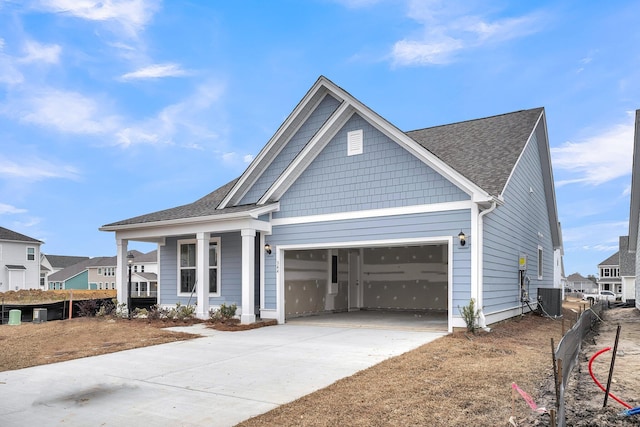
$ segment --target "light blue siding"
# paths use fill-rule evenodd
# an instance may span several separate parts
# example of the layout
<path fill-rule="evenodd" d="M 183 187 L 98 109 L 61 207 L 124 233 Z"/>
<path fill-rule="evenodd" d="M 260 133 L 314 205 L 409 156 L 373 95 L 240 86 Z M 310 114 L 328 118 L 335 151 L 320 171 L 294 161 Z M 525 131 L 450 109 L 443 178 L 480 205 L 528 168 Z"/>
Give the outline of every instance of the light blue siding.
<path fill-rule="evenodd" d="M 469 200 L 469 196 L 368 123 L 368 122 L 355 114 L 335 136 L 312 163 L 280 199 L 281 210 L 274 214 L 274 218 L 279 218 L 407 206 Z M 347 156 L 347 132 L 363 128 L 364 140 L 364 153 L 359 155 Z"/>
<path fill-rule="evenodd" d="M 223 303 L 241 305 L 241 237 L 240 232 L 235 233 L 213 234 L 212 237 L 220 237 L 221 274 L 220 297 L 211 297 L 209 301 L 210 305 L 219 305 Z M 178 240 L 195 239 L 194 235 L 188 236 L 168 237 L 160 252 L 160 272 L 159 283 L 161 300 L 159 304 L 173 305 L 179 302 L 184 305 L 189 303 L 193 305 L 196 301 L 196 293 L 191 297 L 178 296 L 177 276 L 177 244 Z"/>
<path fill-rule="evenodd" d="M 272 235 L 265 238 L 274 249 L 279 245 L 294 245 L 335 244 L 357 241 L 361 242 L 385 240 L 438 237 L 457 236 L 461 229 L 470 230 L 470 210 L 465 209 L 445 212 L 401 215 L 377 218 L 357 219 L 300 224 L 274 226 Z M 454 243 L 453 261 L 453 307 L 467 305 L 470 297 L 470 271 L 471 253 L 468 245 L 462 248 Z M 265 257 L 265 309 L 276 309 L 276 276 L 275 255 Z"/>
<path fill-rule="evenodd" d="M 540 124 L 523 154 L 503 194 L 506 203 L 484 217 L 483 279 L 484 287 L 484 309 L 486 314 L 520 306 L 519 279 L 518 261 L 520 254 L 527 254 L 527 275 L 530 280 L 529 292 L 531 301 L 535 303 L 537 296 L 537 287 L 553 287 L 553 248 L 541 168 L 538 141 L 543 141 L 542 129 Z M 543 247 L 543 280 L 538 280 L 538 265 L 537 261 L 538 245 Z"/>
<path fill-rule="evenodd" d="M 339 101 L 332 97 L 327 95 L 296 133 L 292 137 L 287 144 L 243 198 L 239 204 L 248 204 L 255 203 L 266 191 L 303 148 L 310 140 L 330 116 L 339 107 Z"/>

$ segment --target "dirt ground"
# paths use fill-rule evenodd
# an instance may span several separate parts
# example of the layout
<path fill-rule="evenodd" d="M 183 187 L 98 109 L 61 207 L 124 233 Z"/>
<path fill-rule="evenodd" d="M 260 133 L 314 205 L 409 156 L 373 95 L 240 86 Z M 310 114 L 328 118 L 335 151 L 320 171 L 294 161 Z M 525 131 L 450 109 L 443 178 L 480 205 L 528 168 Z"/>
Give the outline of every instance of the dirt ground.
<path fill-rule="evenodd" d="M 618 324 L 621 326 L 620 335 L 612 378 L 611 393 L 634 408 L 640 405 L 640 311 L 633 308 L 618 308 L 603 311 L 603 321 L 596 334 L 584 341 L 578 365 L 572 373 L 566 393 L 567 419 L 569 425 L 578 426 L 640 426 L 640 415 L 629 417 L 620 417 L 619 413 L 626 408 L 609 396 L 606 408 L 603 408 L 605 393 L 600 390 L 590 376 L 588 366 L 589 359 L 597 352 L 607 347 L 612 349 L 596 358 L 593 364 L 593 371 L 597 380 L 606 388 Z"/>
<path fill-rule="evenodd" d="M 558 342 L 564 329 L 569 328 L 577 313 L 565 309 L 565 322 L 530 314 L 492 325 L 492 331 L 473 334 L 459 331 L 339 381 L 326 388 L 240 424 L 245 427 L 260 426 L 333 426 L 338 425 L 361 426 L 457 426 L 461 425 L 488 426 L 516 426 L 550 425 L 549 415 L 533 413 L 521 397 L 512 393 L 511 384 L 515 383 L 532 396 L 538 405 L 550 407 L 554 404 L 551 347 L 550 338 Z M 191 338 L 195 335 L 167 331 L 164 327 L 185 324 L 182 320 L 169 321 L 137 319 L 80 318 L 39 324 L 24 323 L 19 326 L 0 325 L 0 371 L 9 370 Z M 610 399 L 607 409 L 601 410 L 603 396 L 588 376 L 586 358 L 602 347 L 612 346 L 617 322 L 623 323 L 622 336 L 615 368 L 613 393 L 634 406 L 638 405 L 640 380 L 638 376 L 640 333 L 640 314 L 629 308 L 606 311 L 606 321 L 599 334 L 584 345 L 579 374 L 577 367 L 570 382 L 567 397 L 570 425 L 582 426 L 627 425 L 617 414 L 623 407 Z M 595 370 L 601 382 L 606 383 L 609 355 L 602 355 Z M 583 307 L 577 302 L 574 306 L 577 312 Z"/>

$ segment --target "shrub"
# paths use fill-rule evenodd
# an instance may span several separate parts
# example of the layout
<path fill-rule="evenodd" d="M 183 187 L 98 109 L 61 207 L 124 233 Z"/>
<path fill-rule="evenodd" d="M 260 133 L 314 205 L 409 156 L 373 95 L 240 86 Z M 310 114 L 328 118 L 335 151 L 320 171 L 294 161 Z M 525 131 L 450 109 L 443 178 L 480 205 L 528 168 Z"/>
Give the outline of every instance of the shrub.
<path fill-rule="evenodd" d="M 96 314 L 96 316 L 101 316 L 99 317 L 108 316 L 113 316 L 115 313 L 117 300 L 113 299 L 108 301 L 103 301 L 98 310 Z"/>
<path fill-rule="evenodd" d="M 224 322 L 229 320 L 235 317 L 237 309 L 237 305 L 235 304 L 227 305 L 223 303 L 218 309 L 210 309 L 209 316 L 210 320 L 217 322 Z"/>
<path fill-rule="evenodd" d="M 475 306 L 475 299 L 471 297 L 469 305 L 462 307 L 458 306 L 460 312 L 465 322 L 467 327 L 467 331 L 471 332 L 475 334 L 475 328 L 476 320 L 478 316 L 478 312 Z"/>
<path fill-rule="evenodd" d="M 82 300 L 75 304 L 78 309 L 78 315 L 81 317 L 91 317 L 95 316 L 95 315 L 98 310 L 98 304 L 96 300 Z"/>
<path fill-rule="evenodd" d="M 180 302 L 177 302 L 175 310 L 175 318 L 180 320 L 187 319 L 194 317 L 196 309 L 195 306 L 191 305 L 187 305 L 183 306 Z"/>

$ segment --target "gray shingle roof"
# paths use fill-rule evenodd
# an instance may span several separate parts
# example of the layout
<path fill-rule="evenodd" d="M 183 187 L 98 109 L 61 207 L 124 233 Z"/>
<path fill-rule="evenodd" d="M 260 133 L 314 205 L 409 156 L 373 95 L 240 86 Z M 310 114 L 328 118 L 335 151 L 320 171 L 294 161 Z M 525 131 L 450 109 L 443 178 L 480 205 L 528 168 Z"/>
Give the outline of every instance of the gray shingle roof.
<path fill-rule="evenodd" d="M 56 255 L 52 255 L 44 254 L 52 267 L 60 269 L 65 268 L 78 263 L 89 259 L 89 257 L 83 256 L 70 256 Z"/>
<path fill-rule="evenodd" d="M 536 108 L 490 117 L 412 131 L 405 134 L 494 197 L 500 195 L 542 112 L 544 108 Z M 198 200 L 192 203 L 127 219 L 104 225 L 108 227 L 139 224 L 242 212 L 257 208 L 256 204 L 228 207 L 224 209 L 216 209 L 238 180 L 237 178 Z"/>
<path fill-rule="evenodd" d="M 532 133 L 535 125 L 543 111 L 542 107 L 495 116 L 407 132 L 406 134 L 447 164 L 493 196 L 497 196 L 501 194 L 514 167 Z"/>
<path fill-rule="evenodd" d="M 0 240 L 15 241 L 34 243 L 42 244 L 43 242 L 39 240 L 30 237 L 3 227 L 0 227 Z"/>
<path fill-rule="evenodd" d="M 216 209 L 217 207 L 236 182 L 237 178 L 232 181 L 222 186 L 205 196 L 192 203 L 147 214 L 135 217 L 105 225 L 105 227 L 114 226 L 136 224 L 164 221 L 176 219 L 191 218 L 214 215 L 250 210 L 257 205 L 249 205 L 234 207 L 223 209 Z"/>
<path fill-rule="evenodd" d="M 616 252 L 616 253 L 612 255 L 600 263 L 599 262 L 598 267 L 603 266 L 619 266 L 619 252 Z"/>

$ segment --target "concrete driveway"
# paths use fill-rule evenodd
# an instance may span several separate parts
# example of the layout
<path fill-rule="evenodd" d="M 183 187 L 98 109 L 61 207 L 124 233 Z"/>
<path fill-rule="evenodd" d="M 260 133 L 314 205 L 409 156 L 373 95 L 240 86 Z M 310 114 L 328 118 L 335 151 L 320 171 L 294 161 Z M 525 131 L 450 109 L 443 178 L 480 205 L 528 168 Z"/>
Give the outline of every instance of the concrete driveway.
<path fill-rule="evenodd" d="M 443 332 L 423 332 L 400 330 L 312 326 L 287 324 L 241 332 L 220 332 L 205 328 L 201 325 L 176 329 L 207 335 L 201 338 L 7 372 L 0 372 L 0 426 L 44 425 L 97 426 L 147 425 L 155 426 L 230 426 L 303 396 L 390 357 L 406 352 L 443 335 Z"/>

